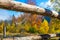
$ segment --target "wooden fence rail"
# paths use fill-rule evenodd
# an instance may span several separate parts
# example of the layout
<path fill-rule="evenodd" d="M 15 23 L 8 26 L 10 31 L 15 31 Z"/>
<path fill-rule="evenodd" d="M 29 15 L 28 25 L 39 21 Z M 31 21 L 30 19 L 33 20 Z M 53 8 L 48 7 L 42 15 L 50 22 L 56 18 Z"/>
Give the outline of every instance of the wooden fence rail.
<path fill-rule="evenodd" d="M 38 35 L 32 36 L 20 37 L 21 38 L 15 37 L 13 38 L 17 39 L 26 40 L 41 40 L 39 39 L 46 40 L 51 39 L 53 37 L 60 37 L 60 34 L 41 34 L 43 35 Z M 57 39 L 60 40 L 60 38 Z"/>
<path fill-rule="evenodd" d="M 36 6 L 27 4 L 20 2 L 8 0 L 4 1 L 6 0 L 0 0 L 0 8 L 11 10 L 19 11 L 33 13 L 31 14 L 37 13 L 35 14 L 41 15 L 48 16 L 60 19 L 60 14 L 58 12 L 51 10 L 46 9 Z"/>
<path fill-rule="evenodd" d="M 60 40 L 60 33 L 58 34 L 44 34 L 36 35 L 24 36 L 23 37 L 19 36 L 12 36 L 0 37 L 0 40 L 9 40 L 7 39 L 12 40 L 42 40 L 40 39 L 44 40 L 53 39 L 57 39 Z M 54 36 L 55 38 L 53 38 Z M 56 38 L 56 37 L 57 37 L 58 38 Z"/>

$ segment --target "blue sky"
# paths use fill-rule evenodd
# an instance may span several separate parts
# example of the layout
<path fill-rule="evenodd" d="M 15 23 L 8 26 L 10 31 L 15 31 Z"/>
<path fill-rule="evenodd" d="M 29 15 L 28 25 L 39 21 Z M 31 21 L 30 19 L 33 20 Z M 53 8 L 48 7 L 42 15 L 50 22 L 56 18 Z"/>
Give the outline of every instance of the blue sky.
<path fill-rule="evenodd" d="M 20 12 L 8 10 L 0 9 L 0 20 L 4 20 L 9 19 L 14 13 L 15 17 L 21 16 L 19 15 L 23 13 L 24 12 Z M 35 3 L 36 1 L 36 5 L 40 7 L 46 8 L 50 5 L 49 0 L 35 0 L 37 1 L 33 0 Z M 27 3 L 27 0 L 14 0 L 16 1 L 23 2 L 23 3 Z M 48 9 L 49 9 L 49 8 L 48 7 Z"/>

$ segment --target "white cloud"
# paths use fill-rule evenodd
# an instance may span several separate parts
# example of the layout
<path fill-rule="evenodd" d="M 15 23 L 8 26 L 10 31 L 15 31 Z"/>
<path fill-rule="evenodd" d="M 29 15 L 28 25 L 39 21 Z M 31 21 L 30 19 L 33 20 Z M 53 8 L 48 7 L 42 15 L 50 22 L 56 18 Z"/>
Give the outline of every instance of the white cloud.
<path fill-rule="evenodd" d="M 45 8 L 52 9 L 52 2 L 51 4 L 50 0 L 46 1 L 48 2 L 41 2 L 39 6 Z"/>

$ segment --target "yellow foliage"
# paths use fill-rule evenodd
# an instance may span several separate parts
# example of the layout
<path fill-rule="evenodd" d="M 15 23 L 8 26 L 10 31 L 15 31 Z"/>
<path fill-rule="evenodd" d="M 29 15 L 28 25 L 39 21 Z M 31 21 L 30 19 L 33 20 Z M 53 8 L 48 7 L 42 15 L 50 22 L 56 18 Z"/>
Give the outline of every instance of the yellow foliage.
<path fill-rule="evenodd" d="M 16 33 L 19 33 L 21 30 L 22 25 L 18 24 L 16 28 Z"/>
<path fill-rule="evenodd" d="M 25 25 L 25 30 L 28 31 L 29 31 L 29 26 L 27 25 Z"/>
<path fill-rule="evenodd" d="M 60 33 L 60 30 L 56 30 L 56 33 Z"/>
<path fill-rule="evenodd" d="M 9 22 L 7 26 L 7 32 L 9 30 L 11 26 L 10 26 Z"/>
<path fill-rule="evenodd" d="M 46 19 L 45 18 L 41 25 L 41 26 L 45 26 L 43 27 L 48 26 L 48 23 Z"/>
<path fill-rule="evenodd" d="M 12 25 L 8 24 L 7 27 L 7 32 L 15 32 L 16 31 L 15 28 L 16 30 L 15 25 L 13 22 Z"/>
<path fill-rule="evenodd" d="M 29 29 L 31 26 L 30 22 L 29 24 L 28 22 L 26 25 L 25 23 L 24 29 L 27 31 L 29 31 Z"/>
<path fill-rule="evenodd" d="M 2 22 L 2 24 L 0 26 L 0 32 L 3 32 L 4 22 Z"/>
<path fill-rule="evenodd" d="M 3 30 L 4 24 L 4 22 L 3 21 L 1 26 Z"/>
<path fill-rule="evenodd" d="M 48 23 L 46 19 L 44 19 L 44 20 L 41 24 L 39 31 L 40 32 L 44 34 L 47 34 L 49 29 Z"/>
<path fill-rule="evenodd" d="M 52 18 L 50 23 L 50 27 L 49 32 L 52 33 L 60 33 L 60 20 L 56 18 Z"/>
<path fill-rule="evenodd" d="M 32 27 L 37 31 L 39 30 L 37 24 L 36 24 Z"/>

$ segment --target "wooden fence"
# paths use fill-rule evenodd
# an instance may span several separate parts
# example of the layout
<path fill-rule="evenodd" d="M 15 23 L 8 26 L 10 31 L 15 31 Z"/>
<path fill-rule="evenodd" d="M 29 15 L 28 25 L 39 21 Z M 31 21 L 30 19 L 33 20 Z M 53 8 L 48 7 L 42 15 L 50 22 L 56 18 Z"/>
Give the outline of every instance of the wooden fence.
<path fill-rule="evenodd" d="M 0 40 L 48 40 L 53 39 L 51 40 L 55 39 L 60 40 L 60 34 L 45 34 L 41 35 L 34 35 L 22 37 L 18 36 L 14 36 L 6 37 L 1 37 Z M 55 38 L 53 38 L 54 36 Z M 56 38 L 56 37 L 57 37 L 58 38 Z"/>
<path fill-rule="evenodd" d="M 49 17 L 54 17 L 54 18 L 57 18 L 60 19 L 60 14 L 57 12 L 53 10 L 44 9 L 45 8 L 38 7 L 33 5 L 25 4 L 26 3 L 16 2 L 16 1 L 10 1 L 10 0 L 6 0 L 6 1 L 5 0 L 0 0 L 0 8 L 3 8 L 3 9 L 14 10 L 16 11 L 28 12 L 34 14 L 35 13 L 39 15 L 49 16 Z M 4 31 L 4 35 L 6 38 L 3 38 L 2 36 L 1 40 L 10 40 L 11 39 L 11 40 L 35 40 L 35 39 L 38 39 L 39 40 L 39 39 L 42 39 L 42 40 L 47 40 L 53 37 L 60 37 L 60 34 L 43 34 L 44 35 L 26 36 L 26 37 L 12 37 L 12 38 L 11 37 L 6 37 L 6 31 Z M 6 28 L 3 29 L 5 30 Z M 58 40 L 60 40 L 59 38 Z M 6 39 L 7 38 L 7 39 Z"/>

